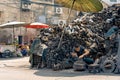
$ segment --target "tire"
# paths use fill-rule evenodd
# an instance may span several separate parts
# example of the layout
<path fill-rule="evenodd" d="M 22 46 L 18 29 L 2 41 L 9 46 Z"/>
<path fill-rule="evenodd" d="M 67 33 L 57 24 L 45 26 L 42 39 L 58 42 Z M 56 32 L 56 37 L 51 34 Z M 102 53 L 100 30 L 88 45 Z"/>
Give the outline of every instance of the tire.
<path fill-rule="evenodd" d="M 107 60 L 102 64 L 102 68 L 103 72 L 110 73 L 112 73 L 115 69 L 115 63 L 111 60 Z"/>

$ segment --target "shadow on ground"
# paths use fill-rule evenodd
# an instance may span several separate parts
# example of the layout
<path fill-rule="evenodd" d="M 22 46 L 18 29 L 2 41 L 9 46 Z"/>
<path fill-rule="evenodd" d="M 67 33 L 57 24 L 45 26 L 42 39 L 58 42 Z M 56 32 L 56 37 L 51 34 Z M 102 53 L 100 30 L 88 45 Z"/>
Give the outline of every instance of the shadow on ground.
<path fill-rule="evenodd" d="M 36 72 L 34 74 L 38 76 L 51 77 L 71 77 L 84 76 L 90 76 L 91 75 L 96 76 L 94 75 L 105 76 L 103 75 L 108 76 L 120 76 L 119 74 L 107 73 L 102 73 L 104 72 L 94 74 L 92 73 L 88 73 L 88 71 L 74 71 L 73 69 L 58 71 L 54 71 L 50 69 L 41 69 Z"/>

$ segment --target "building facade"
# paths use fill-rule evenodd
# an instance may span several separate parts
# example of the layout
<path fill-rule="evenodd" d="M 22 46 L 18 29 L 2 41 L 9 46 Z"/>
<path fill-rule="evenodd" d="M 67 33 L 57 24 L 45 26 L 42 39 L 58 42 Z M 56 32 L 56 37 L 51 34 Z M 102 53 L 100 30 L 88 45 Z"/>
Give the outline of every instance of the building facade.
<path fill-rule="evenodd" d="M 60 20 L 66 20 L 68 16 L 69 12 L 69 9 L 67 8 L 60 7 L 54 6 L 54 0 L 4 0 L 0 0 L 0 24 L 12 21 L 18 21 L 33 22 L 41 22 L 53 24 L 50 22 L 54 20 L 53 19 L 57 17 L 59 21 Z M 72 15 L 71 16 L 72 18 L 76 17 L 76 11 L 72 11 Z M 30 3 L 28 2 L 30 1 Z M 49 4 L 51 5 L 48 5 Z M 41 20 L 42 19 L 44 20 Z"/>
<path fill-rule="evenodd" d="M 46 23 L 52 25 L 57 25 L 60 20 L 63 20 L 65 23 L 68 16 L 70 10 L 67 8 L 60 7 L 54 6 L 54 0 L 0 0 L 0 24 L 6 23 L 8 22 L 15 21 L 32 22 L 39 22 Z M 1 34 L 0 37 L 0 41 L 1 39 L 0 44 L 2 41 L 9 40 L 5 42 L 9 42 L 11 41 L 7 38 L 9 38 L 13 35 L 12 33 L 12 29 L 4 29 L 7 30 L 6 34 Z M 27 31 L 23 28 L 16 28 L 15 31 L 15 36 L 16 38 L 20 35 L 24 36 L 25 35 L 25 31 Z M 70 17 L 71 20 L 75 18 L 76 16 L 76 11 L 73 10 L 71 16 L 70 15 L 71 19 Z M 30 30 L 32 31 L 28 31 L 29 36 L 35 34 L 35 30 Z M 1 30 L 0 30 L 1 33 L 5 32 Z M 5 35 L 7 39 L 2 39 L 5 38 Z M 31 38 L 30 36 L 29 40 Z"/>

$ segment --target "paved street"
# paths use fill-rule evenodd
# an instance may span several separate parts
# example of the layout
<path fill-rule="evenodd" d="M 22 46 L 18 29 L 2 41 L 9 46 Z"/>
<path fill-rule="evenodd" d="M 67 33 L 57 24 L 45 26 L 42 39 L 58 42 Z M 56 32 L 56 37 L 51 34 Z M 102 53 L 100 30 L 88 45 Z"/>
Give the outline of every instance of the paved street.
<path fill-rule="evenodd" d="M 38 69 L 40 70 L 35 69 L 31 69 L 29 68 L 30 64 L 28 62 L 29 58 L 27 57 L 23 57 L 25 58 L 8 59 L 7 60 L 3 59 L 0 59 L 0 79 L 3 80 L 120 80 L 120 75 L 112 74 L 104 73 L 94 74 L 96 75 L 85 72 L 76 72 L 71 69 L 71 70 L 54 71 L 53 71 L 50 69 Z"/>

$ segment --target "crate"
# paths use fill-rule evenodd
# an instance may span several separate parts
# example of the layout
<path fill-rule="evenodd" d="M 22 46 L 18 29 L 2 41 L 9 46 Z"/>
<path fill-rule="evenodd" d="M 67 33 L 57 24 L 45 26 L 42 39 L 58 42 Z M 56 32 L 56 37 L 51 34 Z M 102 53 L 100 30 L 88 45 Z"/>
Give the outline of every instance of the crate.
<path fill-rule="evenodd" d="M 40 66 L 42 62 L 42 56 L 37 55 L 33 54 L 32 53 L 31 64 L 32 69 L 34 67 L 38 67 L 38 64 Z"/>

